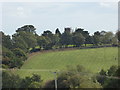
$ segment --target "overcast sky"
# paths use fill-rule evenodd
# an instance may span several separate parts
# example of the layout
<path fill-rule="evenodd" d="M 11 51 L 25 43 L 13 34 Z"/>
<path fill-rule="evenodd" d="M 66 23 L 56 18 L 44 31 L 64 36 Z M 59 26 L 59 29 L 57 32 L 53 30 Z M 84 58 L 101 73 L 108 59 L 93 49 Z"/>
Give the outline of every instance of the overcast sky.
<path fill-rule="evenodd" d="M 116 3 L 110 2 L 112 3 L 106 2 L 74 2 L 76 3 L 70 2 L 59 2 L 61 3 L 55 2 L 57 3 L 51 2 L 43 2 L 45 3 L 39 2 L 40 3 L 34 2 L 26 2 L 20 3 L 22 2 L 11 2 L 7 3 L 2 3 L 2 27 L 0 26 L 5 33 L 11 35 L 16 32 L 15 31 L 16 29 L 21 27 L 25 25 L 34 25 L 36 28 L 37 33 L 40 34 L 44 31 L 46 30 L 50 30 L 55 33 L 55 29 L 58 28 L 59 28 L 62 33 L 64 31 L 64 27 L 71 27 L 74 29 L 77 27 L 85 28 L 84 29 L 89 31 L 91 34 L 96 31 L 99 30 L 99 31 L 103 30 L 116 32 L 115 31 L 117 30 L 118 26 L 118 10 L 117 1 Z M 1 8 L 1 4 L 0 6 Z M 1 9 L 0 11 L 1 13 Z"/>

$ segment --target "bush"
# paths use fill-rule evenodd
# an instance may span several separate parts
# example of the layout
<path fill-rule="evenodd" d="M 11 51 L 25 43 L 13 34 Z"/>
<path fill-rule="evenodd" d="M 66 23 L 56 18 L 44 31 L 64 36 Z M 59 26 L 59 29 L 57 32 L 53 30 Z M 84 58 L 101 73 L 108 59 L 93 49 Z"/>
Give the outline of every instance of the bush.
<path fill-rule="evenodd" d="M 23 50 L 19 48 L 16 48 L 11 51 L 16 55 L 14 56 L 22 60 L 23 61 L 25 61 L 27 59 L 27 55 Z"/>
<path fill-rule="evenodd" d="M 41 86 L 41 84 L 43 80 L 41 80 L 41 76 L 37 75 L 38 74 L 34 74 L 30 77 L 27 77 L 23 79 L 20 85 L 21 85 L 21 88 L 40 88 Z"/>
<path fill-rule="evenodd" d="M 14 74 L 14 73 L 6 71 L 3 71 L 2 74 L 2 87 L 5 88 L 20 88 L 20 84 L 22 79 L 17 75 Z"/>
<path fill-rule="evenodd" d="M 68 88 L 66 89 L 75 88 L 102 88 L 102 87 L 98 82 L 93 80 L 92 77 L 91 77 L 88 75 L 86 75 L 86 71 L 88 70 L 86 70 L 81 66 L 78 65 L 76 68 L 68 67 L 67 66 L 68 69 L 66 71 L 62 72 L 59 73 L 57 78 L 57 82 L 58 88 Z M 45 84 L 44 88 L 55 88 L 55 80 L 51 80 L 49 81 Z"/>
<path fill-rule="evenodd" d="M 21 78 L 17 75 L 11 71 L 3 71 L 2 76 L 2 88 L 41 88 L 42 85 L 41 84 L 42 81 L 40 76 L 35 74 L 34 74 L 30 77 L 26 77 L 23 79 Z"/>
<path fill-rule="evenodd" d="M 97 77 L 98 82 L 102 84 L 101 85 L 104 87 L 102 88 L 120 88 L 120 81 L 119 76 L 120 78 L 120 71 L 119 73 L 120 69 L 120 68 L 119 68 L 116 66 L 111 66 L 106 72 L 103 70 L 102 69 L 100 73 L 99 71 L 99 75 Z M 103 75 L 105 76 L 102 76 Z"/>

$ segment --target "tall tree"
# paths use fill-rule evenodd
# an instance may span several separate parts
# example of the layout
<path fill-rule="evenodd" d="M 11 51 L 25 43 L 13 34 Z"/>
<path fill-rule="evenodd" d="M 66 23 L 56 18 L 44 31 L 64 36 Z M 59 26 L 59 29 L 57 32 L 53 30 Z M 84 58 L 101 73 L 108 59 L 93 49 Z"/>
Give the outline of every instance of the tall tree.
<path fill-rule="evenodd" d="M 51 37 L 53 35 L 51 31 L 49 30 L 45 31 L 44 31 L 42 35 L 43 36 Z"/>
<path fill-rule="evenodd" d="M 37 32 L 35 30 L 37 29 L 32 25 L 26 25 L 22 27 L 17 29 L 16 32 L 18 33 L 22 31 L 29 32 L 35 34 Z"/>
<path fill-rule="evenodd" d="M 74 33 L 73 36 L 73 45 L 77 45 L 75 46 L 78 47 L 82 45 L 85 41 L 85 40 L 84 36 L 80 33 Z"/>
<path fill-rule="evenodd" d="M 96 45 L 100 44 L 100 36 L 101 36 L 99 31 L 95 31 L 97 32 L 94 32 L 93 39 L 94 41 L 95 46 Z"/>
<path fill-rule="evenodd" d="M 114 36 L 112 32 L 106 32 L 105 34 L 101 36 L 101 42 L 104 44 L 112 44 L 112 39 Z"/>
<path fill-rule="evenodd" d="M 49 49 L 53 49 L 51 48 L 55 45 L 59 45 L 60 37 L 60 35 L 59 37 L 60 33 L 59 30 L 57 28 L 56 33 L 57 34 L 54 34 L 50 31 L 48 30 L 43 32 L 42 36 L 47 37 L 45 38 L 50 40 L 50 41 L 47 47 L 49 47 Z M 57 33 L 59 32 L 59 34 Z"/>
<path fill-rule="evenodd" d="M 55 44 L 56 41 L 54 40 L 56 39 L 54 35 L 51 31 L 47 30 L 48 31 L 44 31 L 42 35 L 43 36 L 44 36 L 48 39 L 49 39 L 50 42 L 49 43 L 47 46 L 47 49 L 52 49 L 52 48 Z"/>
<path fill-rule="evenodd" d="M 60 37 L 61 35 L 61 34 L 58 28 L 57 28 L 55 32 L 56 35 Z"/>
<path fill-rule="evenodd" d="M 72 37 L 71 28 L 65 28 L 65 30 L 61 37 L 61 44 L 66 46 L 67 48 L 67 44 L 68 45 L 72 44 Z"/>
<path fill-rule="evenodd" d="M 51 42 L 50 38 L 44 36 L 40 36 L 37 38 L 37 42 L 40 47 L 44 49 L 46 49 L 50 46 L 49 45 Z"/>
<path fill-rule="evenodd" d="M 37 40 L 35 32 L 35 30 L 34 26 L 28 25 L 26 26 L 24 26 L 20 28 L 17 30 L 16 31 L 17 33 L 13 35 L 13 37 L 14 39 L 13 38 L 14 42 L 15 43 L 20 41 L 15 40 L 17 37 L 21 37 L 19 38 L 23 40 L 20 40 L 23 41 L 25 45 L 25 43 L 26 43 L 28 47 L 28 49 L 36 46 L 37 44 Z"/>
<path fill-rule="evenodd" d="M 28 46 L 28 45 L 23 38 L 23 37 L 16 34 L 14 34 L 13 36 L 12 34 L 12 39 L 14 48 L 19 48 L 23 50 L 24 52 L 28 52 L 29 47 Z"/>
<path fill-rule="evenodd" d="M 84 44 L 85 42 L 85 47 L 86 45 L 86 44 L 90 44 L 91 43 L 91 39 L 89 34 L 88 31 L 84 31 L 84 29 L 80 28 L 76 28 L 75 33 L 79 33 L 82 34 L 85 39 Z"/>

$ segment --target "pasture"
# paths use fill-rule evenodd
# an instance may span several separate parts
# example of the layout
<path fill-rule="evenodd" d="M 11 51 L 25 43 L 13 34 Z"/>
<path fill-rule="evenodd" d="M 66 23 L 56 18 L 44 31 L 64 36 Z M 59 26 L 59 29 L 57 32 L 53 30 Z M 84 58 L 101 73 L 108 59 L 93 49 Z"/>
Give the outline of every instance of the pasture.
<path fill-rule="evenodd" d="M 114 65 L 118 65 L 118 48 L 116 47 L 108 47 L 104 48 L 100 48 L 84 49 L 78 49 L 59 51 L 49 51 L 37 53 L 29 57 L 28 59 L 21 68 L 21 69 L 16 71 L 15 73 L 19 74 L 22 77 L 29 76 L 33 74 L 34 73 L 41 75 L 42 79 L 45 80 L 53 79 L 54 76 L 52 72 L 56 71 L 57 70 L 61 70 L 61 71 L 66 69 L 66 66 L 73 66 L 80 65 L 84 67 L 92 73 L 96 73 L 103 69 L 107 70 L 110 66 Z"/>

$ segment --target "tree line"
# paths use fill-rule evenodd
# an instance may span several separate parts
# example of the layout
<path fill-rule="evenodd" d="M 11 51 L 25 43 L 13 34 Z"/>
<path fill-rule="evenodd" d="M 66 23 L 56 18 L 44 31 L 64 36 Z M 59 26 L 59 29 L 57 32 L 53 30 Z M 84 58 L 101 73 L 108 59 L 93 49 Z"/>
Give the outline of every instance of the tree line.
<path fill-rule="evenodd" d="M 55 31 L 55 33 L 53 33 L 49 30 L 44 31 L 41 35 L 38 35 L 36 32 L 36 28 L 32 25 L 26 25 L 22 27 L 21 27 L 16 30 L 16 33 L 11 36 L 9 35 L 5 35 L 4 32 L 0 32 L 2 35 L 2 54 L 3 58 L 2 59 L 2 64 L 3 68 L 16 68 L 14 67 L 20 68 L 23 64 L 26 59 L 27 61 L 27 54 L 31 52 L 34 52 L 42 50 L 56 49 L 61 48 L 67 48 L 71 46 L 72 47 L 80 47 L 84 45 L 85 48 L 87 45 L 98 46 L 107 44 L 115 46 L 118 45 L 118 39 L 119 33 L 113 34 L 112 32 L 100 31 L 102 32 L 98 31 L 94 32 L 94 33 L 92 36 L 88 31 L 84 31 L 86 30 L 80 28 L 76 28 L 75 31 L 72 31 L 72 29 L 68 27 L 69 28 L 65 28 L 63 33 L 62 34 L 58 28 Z"/>

